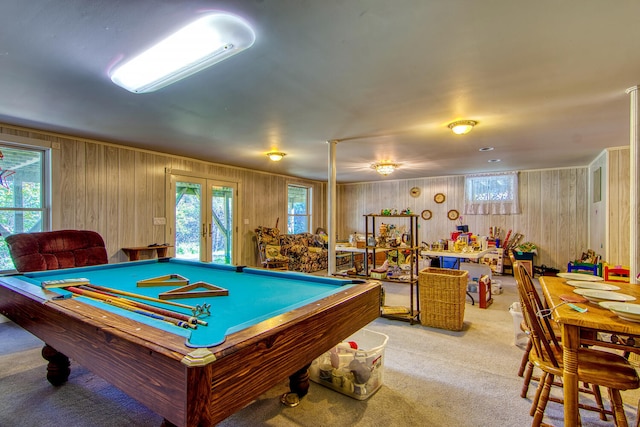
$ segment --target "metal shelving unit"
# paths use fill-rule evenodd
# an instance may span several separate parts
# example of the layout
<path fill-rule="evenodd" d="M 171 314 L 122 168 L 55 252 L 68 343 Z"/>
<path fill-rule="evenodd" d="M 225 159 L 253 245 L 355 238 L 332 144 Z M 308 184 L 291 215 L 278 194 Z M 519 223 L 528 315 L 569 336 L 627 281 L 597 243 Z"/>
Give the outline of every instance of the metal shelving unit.
<path fill-rule="evenodd" d="M 364 270 L 369 278 L 371 277 L 369 265 L 369 254 L 371 254 L 371 268 L 376 269 L 376 250 L 384 249 L 388 253 L 399 252 L 401 251 L 409 253 L 409 262 L 408 279 L 401 279 L 390 277 L 379 279 L 384 281 L 401 283 L 405 283 L 409 284 L 410 304 L 405 311 L 398 307 L 394 307 L 382 306 L 382 317 L 409 322 L 412 324 L 419 322 L 418 267 L 419 254 L 418 221 L 418 215 L 412 214 L 386 215 L 368 214 L 363 217 L 365 217 L 365 235 L 369 244 L 368 237 L 370 234 L 375 236 L 377 231 L 376 222 L 380 225 L 384 223 L 383 220 L 399 219 L 408 221 L 409 225 L 407 240 L 403 242 L 404 246 L 393 247 L 391 246 L 386 246 L 386 242 L 381 242 L 376 246 L 365 245 Z M 385 307 L 389 308 L 385 314 Z"/>

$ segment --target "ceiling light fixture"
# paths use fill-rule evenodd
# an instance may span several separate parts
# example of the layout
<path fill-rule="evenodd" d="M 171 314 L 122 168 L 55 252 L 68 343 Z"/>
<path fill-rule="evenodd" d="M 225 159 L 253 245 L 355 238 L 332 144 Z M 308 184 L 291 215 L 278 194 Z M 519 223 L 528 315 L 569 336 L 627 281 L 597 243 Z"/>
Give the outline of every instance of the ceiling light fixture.
<path fill-rule="evenodd" d="M 399 165 L 395 163 L 389 162 L 378 162 L 380 163 L 375 163 L 370 166 L 377 171 L 380 175 L 386 176 L 390 174 L 395 171 L 395 170 Z"/>
<path fill-rule="evenodd" d="M 134 93 L 142 93 L 154 91 L 180 80 L 234 55 L 252 46 L 255 40 L 255 34 L 251 27 L 241 18 L 223 13 L 212 13 L 199 18 L 119 67 L 111 75 L 111 80 L 116 84 Z"/>
<path fill-rule="evenodd" d="M 449 124 L 448 127 L 456 134 L 460 135 L 469 133 L 478 122 L 471 120 L 459 120 Z"/>
<path fill-rule="evenodd" d="M 281 152 L 276 152 L 275 151 L 267 153 L 267 155 L 271 160 L 276 162 L 281 160 L 286 154 L 287 153 Z"/>

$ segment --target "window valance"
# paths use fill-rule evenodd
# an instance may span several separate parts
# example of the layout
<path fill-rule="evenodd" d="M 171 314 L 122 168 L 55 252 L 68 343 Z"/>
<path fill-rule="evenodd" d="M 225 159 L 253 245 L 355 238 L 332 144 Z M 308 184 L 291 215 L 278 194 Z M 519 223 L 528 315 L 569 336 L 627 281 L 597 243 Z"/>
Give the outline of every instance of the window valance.
<path fill-rule="evenodd" d="M 469 215 L 494 214 L 520 214 L 518 194 L 518 172 L 503 172 L 499 173 L 477 174 L 465 176 L 465 201 L 464 214 Z"/>

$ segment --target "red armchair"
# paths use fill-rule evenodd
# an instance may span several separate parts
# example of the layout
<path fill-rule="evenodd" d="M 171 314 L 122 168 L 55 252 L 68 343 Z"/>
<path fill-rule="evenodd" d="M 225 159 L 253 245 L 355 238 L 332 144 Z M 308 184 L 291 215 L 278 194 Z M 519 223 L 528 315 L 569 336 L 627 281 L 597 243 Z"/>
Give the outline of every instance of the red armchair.
<path fill-rule="evenodd" d="M 75 267 L 81 267 L 108 263 L 108 257 L 103 238 L 97 232 L 84 230 L 61 230 L 47 232 L 21 233 L 10 235 L 5 238 L 11 256 L 17 269 L 20 273 L 35 271 L 52 270 Z M 47 379 L 53 385 L 57 386 L 66 382 L 70 373 L 70 362 L 68 357 L 46 343 L 41 355 L 49 362 L 47 368 Z"/>
<path fill-rule="evenodd" d="M 108 263 L 108 257 L 103 238 L 97 232 L 86 230 L 59 230 L 46 232 L 24 233 L 9 235 L 5 239 L 16 269 L 20 272 L 41 271 L 104 264 Z"/>

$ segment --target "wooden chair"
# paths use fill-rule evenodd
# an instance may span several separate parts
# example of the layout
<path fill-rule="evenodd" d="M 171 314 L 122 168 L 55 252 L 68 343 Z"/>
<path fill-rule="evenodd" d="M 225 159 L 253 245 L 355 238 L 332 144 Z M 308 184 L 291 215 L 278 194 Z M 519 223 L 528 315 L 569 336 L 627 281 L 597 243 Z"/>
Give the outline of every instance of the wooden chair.
<path fill-rule="evenodd" d="M 533 372 L 534 366 L 529 360 L 529 354 L 532 348 L 532 343 L 530 337 L 530 332 L 524 320 L 520 324 L 520 328 L 527 336 L 527 343 L 523 354 L 518 372 L 518 376 L 523 377 L 523 386 L 521 392 L 521 397 L 526 399 L 531 380 L 532 381 L 539 381 L 539 377 L 534 377 Z M 518 262 L 511 251 L 508 251 L 509 257 L 511 262 L 513 274 L 516 281 L 520 280 L 519 275 Z"/>
<path fill-rule="evenodd" d="M 530 361 L 529 356 L 533 346 L 532 342 L 530 338 L 531 332 L 525 320 L 523 320 L 520 325 L 520 329 L 527 335 L 528 339 L 518 372 L 518 376 L 523 377 L 523 384 L 520 396 L 526 399 L 531 381 L 539 382 L 541 377 L 534 375 L 534 364 Z M 528 273 L 529 270 L 516 259 L 510 251 L 509 255 L 512 263 L 513 273 L 517 283 L 521 279 L 520 272 L 521 271 L 520 266 Z M 534 296 L 539 309 L 546 309 L 548 308 L 544 300 L 542 300 L 536 292 Z M 549 327 L 553 329 L 555 336 L 560 336 L 561 331 L 559 327 L 556 323 L 549 322 Z M 561 382 L 557 382 L 556 385 L 561 386 Z M 553 402 L 557 399 L 550 398 Z"/>
<path fill-rule="evenodd" d="M 529 357 L 532 363 L 543 372 L 532 406 L 533 426 L 541 426 L 549 396 L 550 390 L 556 377 L 562 377 L 563 367 L 562 349 L 551 327 L 548 316 L 541 315 L 536 298 L 537 292 L 534 287 L 528 272 L 522 266 L 518 266 L 520 278 L 517 284 L 523 309 L 523 316 L 531 333 L 532 349 Z M 613 414 L 617 426 L 628 426 L 621 397 L 620 391 L 640 388 L 640 379 L 634 367 L 623 357 L 615 353 L 582 347 L 578 352 L 578 375 L 579 381 L 591 385 L 598 405 L 601 406 L 598 387 L 603 387 L 607 388 L 611 403 L 611 411 L 606 411 L 601 407 L 597 408 L 589 405 L 580 404 L 579 408 L 593 410 L 599 412 L 602 419 L 607 414 Z"/>
<path fill-rule="evenodd" d="M 255 230 L 256 236 L 256 243 L 261 265 L 264 269 L 288 270 L 289 258 L 280 254 L 280 242 L 279 237 L 280 233 L 277 227 L 272 228 L 268 227 L 259 227 Z"/>
<path fill-rule="evenodd" d="M 8 249 L 16 268 L 20 273 L 107 264 L 108 256 L 103 238 L 99 233 L 87 230 L 58 230 L 56 231 L 12 234 L 5 238 Z M 47 379 L 54 387 L 63 384 L 67 379 L 70 373 L 70 361 L 66 356 L 47 344 L 42 349 L 42 357 L 49 362 L 47 368 Z"/>

